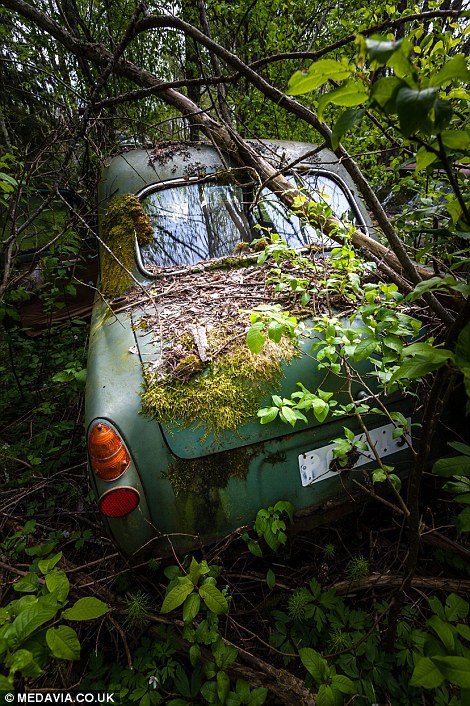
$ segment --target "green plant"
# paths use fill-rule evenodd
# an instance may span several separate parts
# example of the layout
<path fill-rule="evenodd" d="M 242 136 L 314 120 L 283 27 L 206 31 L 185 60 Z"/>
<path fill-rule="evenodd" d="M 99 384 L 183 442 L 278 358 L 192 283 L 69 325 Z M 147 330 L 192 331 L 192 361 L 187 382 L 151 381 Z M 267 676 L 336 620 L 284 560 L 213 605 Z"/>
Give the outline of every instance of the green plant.
<path fill-rule="evenodd" d="M 323 548 L 323 553 L 325 557 L 329 559 L 334 557 L 336 553 L 336 548 L 334 547 L 336 546 L 331 543 L 327 543 Z"/>
<path fill-rule="evenodd" d="M 449 446 L 462 454 L 449 458 L 441 458 L 433 465 L 433 473 L 441 477 L 450 478 L 454 478 L 443 486 L 444 490 L 453 493 L 455 502 L 465 505 L 470 505 L 470 481 L 468 477 L 470 476 L 470 447 L 466 444 L 458 442 L 450 442 Z M 456 516 L 456 525 L 459 533 L 470 532 L 470 508 L 466 507 Z"/>
<path fill-rule="evenodd" d="M 272 233 L 268 230 L 258 225 L 257 228 L 266 232 L 261 238 L 253 240 L 251 244 L 255 249 L 260 251 L 257 260 L 257 265 L 263 265 L 269 257 L 272 257 L 278 265 L 282 260 L 292 260 L 296 255 L 295 250 L 288 247 L 285 240 L 280 237 L 277 233 Z"/>
<path fill-rule="evenodd" d="M 348 579 L 352 582 L 358 581 L 363 578 L 369 574 L 369 561 L 362 556 L 358 556 L 352 558 L 347 564 L 345 573 Z"/>
<path fill-rule="evenodd" d="M 222 706 L 262 706 L 267 696 L 267 688 L 252 688 L 243 680 L 237 679 L 233 690 L 227 670 L 237 657 L 239 651 L 232 645 L 226 644 L 219 630 L 219 617 L 229 611 L 229 600 L 226 588 L 221 591 L 216 585 L 217 579 L 221 572 L 221 567 L 209 566 L 205 560 L 199 562 L 192 556 L 187 573 L 180 566 L 172 566 L 165 569 L 165 574 L 170 580 L 161 610 L 162 613 L 168 613 L 182 606 L 184 626 L 183 636 L 190 644 L 189 657 L 193 670 L 191 682 L 183 670 L 176 671 L 173 678 L 176 686 L 183 698 L 170 701 L 171 706 L 183 706 L 192 702 L 184 699 L 194 698 L 200 693 L 206 702 Z M 207 659 L 201 667 L 202 650 L 205 646 L 210 646 L 212 659 Z M 205 616 L 196 626 L 195 621 L 199 618 L 203 609 Z"/>
<path fill-rule="evenodd" d="M 286 524 L 283 516 L 287 515 L 291 523 L 293 522 L 294 508 L 292 504 L 288 501 L 279 501 L 273 506 L 271 506 L 266 509 L 260 509 L 257 514 L 254 525 L 254 529 L 259 537 L 263 538 L 268 546 L 275 552 L 280 546 L 285 544 L 287 540 L 286 529 Z"/>
<path fill-rule="evenodd" d="M 318 688 L 317 695 L 317 703 L 326 706 L 342 706 L 345 696 L 357 693 L 356 687 L 353 681 L 345 675 L 337 674 L 334 666 L 328 665 L 328 662 L 317 652 L 311 648 L 303 648 L 299 650 L 299 655 L 304 666 L 313 679 Z"/>
<path fill-rule="evenodd" d="M 246 342 L 249 349 L 252 353 L 260 353 L 268 336 L 274 343 L 279 343 L 284 335 L 291 339 L 296 339 L 298 328 L 298 322 L 296 317 L 288 315 L 290 313 L 283 312 L 280 305 L 259 305 L 250 312 L 250 321 L 251 325 L 246 334 Z"/>
<path fill-rule="evenodd" d="M 467 623 L 469 608 L 469 603 L 456 594 L 449 594 L 444 606 L 437 597 L 430 597 L 428 601 L 433 614 L 426 622 L 427 631 L 417 630 L 412 633 L 412 638 L 414 645 L 413 659 L 414 667 L 409 685 L 422 687 L 428 690 L 435 690 L 444 684 L 454 690 L 458 687 L 463 704 L 467 701 L 470 691 L 470 629 Z"/>
<path fill-rule="evenodd" d="M 51 555 L 39 547 L 39 557 L 33 564 L 27 574 L 13 584 L 13 590 L 19 594 L 24 594 L 19 598 L 11 600 L 0 610 L 0 657 L 1 663 L 6 672 L 0 675 L 0 689 L 4 691 L 13 690 L 15 678 L 19 676 L 28 679 L 38 677 L 43 671 L 51 660 L 79 660 L 81 647 L 77 632 L 63 621 L 78 622 L 91 620 L 101 617 L 109 611 L 109 607 L 102 601 L 93 597 L 80 598 L 68 608 L 70 584 L 65 571 L 56 567 L 62 558 L 62 552 Z"/>
<path fill-rule="evenodd" d="M 131 629 L 141 629 L 146 625 L 149 615 L 149 611 L 151 604 L 151 600 L 150 596 L 141 591 L 128 594 L 125 605 L 125 616 L 124 620 L 127 627 Z"/>
<path fill-rule="evenodd" d="M 363 258 L 358 257 L 356 251 L 351 242 L 351 237 L 349 232 L 344 228 L 340 230 L 343 237 L 343 245 L 331 249 L 331 263 L 334 269 L 327 279 L 320 281 L 324 288 L 323 293 L 330 293 L 334 292 L 350 300 L 355 301 L 363 294 L 362 279 L 364 274 L 372 272 L 375 268 L 373 263 L 365 262 Z M 353 230 L 354 226 L 350 226 Z M 338 228 L 336 232 L 338 235 Z"/>
<path fill-rule="evenodd" d="M 204 559 L 200 564 L 193 557 L 187 574 L 181 575 L 180 567 L 171 567 L 165 570 L 166 575 L 171 578 L 161 610 L 162 613 L 168 613 L 183 605 L 183 619 L 185 623 L 191 623 L 198 614 L 202 603 L 208 612 L 218 615 L 228 612 L 227 590 L 220 591 L 216 586 L 216 578 L 220 572 L 219 567 L 210 567 Z"/>
<path fill-rule="evenodd" d="M 361 451 L 367 451 L 368 447 L 365 442 L 357 440 L 354 433 L 348 427 L 343 427 L 344 433 L 344 437 L 333 439 L 334 446 L 333 451 L 333 456 L 332 467 L 340 471 L 352 468 L 359 458 Z"/>

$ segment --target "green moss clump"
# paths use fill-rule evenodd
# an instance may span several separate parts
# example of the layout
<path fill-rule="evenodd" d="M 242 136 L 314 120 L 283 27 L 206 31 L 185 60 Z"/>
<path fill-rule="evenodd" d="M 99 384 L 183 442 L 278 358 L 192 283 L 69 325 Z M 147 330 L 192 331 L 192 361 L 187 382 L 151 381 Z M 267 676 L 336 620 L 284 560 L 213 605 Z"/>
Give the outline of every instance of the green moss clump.
<path fill-rule="evenodd" d="M 160 381 L 148 373 L 146 377 L 146 383 L 142 398 L 143 411 L 164 423 L 179 423 L 187 427 L 193 425 L 206 427 L 206 431 L 216 434 L 228 430 L 236 430 L 255 416 L 260 404 L 260 399 L 267 390 L 278 387 L 282 376 L 281 361 L 290 361 L 295 353 L 294 344 L 289 340 L 283 340 L 278 344 L 268 340 L 261 353 L 255 355 L 249 352 L 244 344 L 239 343 L 231 346 L 226 353 L 215 358 L 205 371 L 186 381 Z M 220 333 L 215 339 L 220 340 Z"/>
<path fill-rule="evenodd" d="M 214 261 L 207 264 L 205 268 L 207 271 L 218 270 L 223 270 L 238 269 L 244 267 L 250 267 L 255 263 L 257 258 L 255 256 L 251 257 L 247 254 L 242 256 L 227 256 Z"/>
<path fill-rule="evenodd" d="M 177 365 L 173 373 L 175 378 L 182 381 L 188 380 L 197 373 L 203 371 L 204 367 L 199 357 L 195 354 L 190 353 L 182 358 Z"/>
<path fill-rule="evenodd" d="M 101 222 L 100 234 L 105 246 L 101 250 L 101 289 L 104 294 L 110 296 L 118 296 L 126 293 L 133 284 L 133 280 L 129 273 L 135 270 L 135 233 L 139 244 L 143 246 L 151 242 L 153 238 L 153 230 L 148 216 L 145 212 L 138 198 L 131 194 L 115 197 L 110 201 L 107 211 Z"/>

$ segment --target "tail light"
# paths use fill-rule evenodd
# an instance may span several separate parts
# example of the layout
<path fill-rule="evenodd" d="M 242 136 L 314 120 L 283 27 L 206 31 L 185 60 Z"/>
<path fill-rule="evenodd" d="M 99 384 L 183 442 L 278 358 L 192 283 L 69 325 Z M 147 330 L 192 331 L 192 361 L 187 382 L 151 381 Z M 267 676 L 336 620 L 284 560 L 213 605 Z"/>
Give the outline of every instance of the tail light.
<path fill-rule="evenodd" d="M 93 426 L 89 434 L 88 442 L 88 446 L 91 465 L 94 472 L 99 478 L 105 481 L 111 481 L 120 477 L 127 469 L 130 463 L 130 457 L 121 439 L 115 430 L 106 424 L 99 422 Z"/>
<path fill-rule="evenodd" d="M 131 487 L 125 486 L 121 486 L 108 491 L 99 498 L 99 511 L 105 516 L 111 518 L 118 518 L 126 516 L 138 506 L 140 500 L 140 496 L 137 490 Z"/>

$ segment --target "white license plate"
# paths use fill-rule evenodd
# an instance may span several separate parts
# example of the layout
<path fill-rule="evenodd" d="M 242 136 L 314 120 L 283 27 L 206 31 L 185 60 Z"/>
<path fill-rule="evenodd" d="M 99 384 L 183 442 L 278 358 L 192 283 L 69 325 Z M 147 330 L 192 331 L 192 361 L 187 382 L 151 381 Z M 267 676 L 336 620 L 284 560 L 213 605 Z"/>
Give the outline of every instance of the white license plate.
<path fill-rule="evenodd" d="M 330 465 L 333 459 L 333 450 L 336 444 L 330 444 L 298 456 L 299 467 L 302 486 L 305 487 L 333 476 L 337 476 L 338 472 L 330 469 Z M 391 423 L 369 431 L 371 441 L 379 457 L 383 458 L 408 448 L 407 440 L 411 443 L 411 437 L 406 434 L 394 440 L 392 435 L 395 428 L 395 424 Z M 352 467 L 354 469 L 375 460 L 375 456 L 366 438 L 365 433 L 355 435 L 355 441 L 364 441 L 369 448 L 365 451 L 359 451 L 360 455 L 358 459 Z M 410 423 L 409 417 L 406 422 Z"/>

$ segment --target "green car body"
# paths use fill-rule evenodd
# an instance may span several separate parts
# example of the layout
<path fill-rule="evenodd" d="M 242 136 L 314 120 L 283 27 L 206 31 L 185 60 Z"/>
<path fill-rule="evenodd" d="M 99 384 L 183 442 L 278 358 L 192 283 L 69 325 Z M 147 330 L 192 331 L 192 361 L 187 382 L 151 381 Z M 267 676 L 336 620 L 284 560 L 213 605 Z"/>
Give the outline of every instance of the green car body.
<path fill-rule="evenodd" d="M 86 400 L 86 423 L 88 437 L 96 427 L 117 433 L 127 451 L 124 473 L 109 481 L 97 476 L 90 461 L 89 475 L 102 508 L 117 489 L 129 494 L 131 511 L 120 517 L 106 516 L 105 521 L 116 544 L 126 555 L 134 555 L 146 547 L 156 554 L 168 554 L 173 546 L 181 551 L 220 538 L 254 521 L 257 511 L 281 499 L 292 502 L 298 518 L 316 512 L 321 521 L 322 509 L 338 497 L 348 498 L 351 476 L 362 478 L 362 470 L 373 467 L 366 456 L 349 475 L 330 470 L 332 440 L 343 435 L 344 424 L 359 436 L 362 430 L 354 419 L 334 416 L 321 424 L 313 418 L 292 428 L 278 419 L 262 426 L 255 415 L 237 428 L 214 431 L 196 422 L 185 426 L 177 419 L 163 422 L 142 411 L 142 396 L 145 368 L 162 350 L 139 323 L 150 305 L 134 299 L 134 305 L 128 307 L 126 297 L 113 295 L 96 299 L 91 327 Z M 103 171 L 99 189 L 100 235 L 112 197 L 131 193 L 142 199 L 154 189 L 181 189 L 186 184 L 210 183 L 211 176 L 229 184 L 232 177 L 215 149 L 209 145 L 172 143 L 152 150 L 135 149 L 114 157 Z M 315 174 L 323 174 L 338 186 L 360 228 L 371 229 L 369 218 L 347 174 L 331 152 L 323 150 L 310 156 L 312 145 L 272 141 L 263 147 L 263 154 L 278 168 L 295 161 Z M 325 385 L 325 370 L 320 370 L 311 355 L 297 356 L 283 366 L 283 374 L 276 389 L 265 389 L 259 400 L 260 407 L 270 404 L 271 394 L 289 397 L 300 381 L 311 391 Z M 129 289 L 145 293 L 155 282 L 143 263 L 138 234 L 130 230 L 120 237 L 127 239 L 120 252 L 132 252 L 132 263 L 128 262 Z M 370 424 L 379 452 L 397 466 L 406 463 L 406 443 L 392 439 L 392 425 L 384 425 L 383 416 Z M 408 402 L 401 399 L 390 401 L 390 408 L 409 416 Z M 308 353 L 311 342 L 307 338 L 302 345 Z M 102 269 L 102 282 L 109 274 Z M 105 242 L 101 250 L 110 251 Z M 356 389 L 359 398 L 364 391 Z"/>

